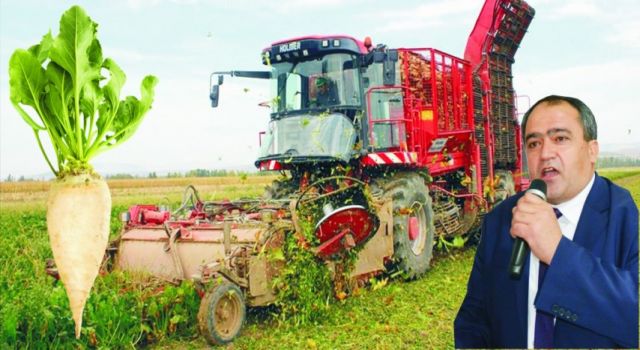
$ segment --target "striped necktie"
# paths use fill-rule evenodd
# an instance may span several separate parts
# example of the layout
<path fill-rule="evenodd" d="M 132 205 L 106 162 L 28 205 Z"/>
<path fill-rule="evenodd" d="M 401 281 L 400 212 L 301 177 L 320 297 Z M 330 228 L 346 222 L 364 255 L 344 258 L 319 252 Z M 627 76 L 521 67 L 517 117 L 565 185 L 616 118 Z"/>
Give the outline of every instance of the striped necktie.
<path fill-rule="evenodd" d="M 552 315 L 538 310 L 536 313 L 534 342 L 534 348 L 553 348 L 554 319 Z M 538 284 L 538 292 L 539 292 L 548 267 L 548 265 L 540 261 Z M 553 208 L 557 218 L 561 218 L 562 214 L 557 208 Z"/>

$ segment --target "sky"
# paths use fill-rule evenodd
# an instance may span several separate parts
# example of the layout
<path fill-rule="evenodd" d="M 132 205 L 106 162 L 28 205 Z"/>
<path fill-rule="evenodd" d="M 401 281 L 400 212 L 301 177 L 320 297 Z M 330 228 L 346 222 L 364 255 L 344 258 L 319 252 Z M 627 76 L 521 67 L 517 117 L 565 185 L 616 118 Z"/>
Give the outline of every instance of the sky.
<path fill-rule="evenodd" d="M 51 173 L 37 145 L 33 132 L 14 110 L 9 98 L 8 61 L 14 49 L 34 46 L 49 29 L 57 36 L 59 16 L 74 4 L 81 5 L 98 25 L 98 35 L 105 56 L 113 58 L 128 76 L 121 97 L 139 94 L 140 82 L 145 75 L 152 74 L 159 78 L 154 104 L 134 136 L 119 146 L 94 158 L 92 164 L 101 174 L 183 171 L 194 169 L 251 169 L 258 154 L 258 133 L 267 129 L 269 110 L 257 104 L 270 99 L 269 82 L 239 78 L 227 78 L 221 89 L 220 108 L 212 109 L 208 98 L 209 78 L 212 71 L 241 70 L 264 70 L 260 57 L 261 50 L 276 41 L 306 35 L 346 34 L 362 40 L 369 35 L 375 44 L 382 43 L 392 47 L 433 47 L 462 58 L 468 37 L 483 4 L 482 0 L 406 0 L 391 1 L 339 0 L 282 0 L 278 1 L 222 0 L 114 0 L 70 1 L 0 0 L 0 179 L 23 176 L 33 178 L 52 177 Z M 601 149 L 640 148 L 640 117 L 637 106 L 640 75 L 640 5 L 637 0 L 528 0 L 537 12 L 516 55 L 513 73 L 519 111 L 523 112 L 538 99 L 553 93 L 578 97 L 591 107 L 598 122 Z"/>

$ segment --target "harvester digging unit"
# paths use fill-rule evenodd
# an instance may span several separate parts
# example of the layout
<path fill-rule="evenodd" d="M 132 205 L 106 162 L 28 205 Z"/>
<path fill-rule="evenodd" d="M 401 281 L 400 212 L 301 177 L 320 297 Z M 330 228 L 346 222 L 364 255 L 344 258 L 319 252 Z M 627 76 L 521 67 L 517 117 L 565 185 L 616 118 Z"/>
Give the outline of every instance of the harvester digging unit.
<path fill-rule="evenodd" d="M 487 0 L 472 32 L 463 59 L 432 48 L 390 48 L 345 36 L 309 36 L 276 42 L 262 52 L 267 71 L 234 71 L 213 73 L 210 95 L 213 108 L 218 104 L 223 75 L 271 80 L 273 88 L 270 125 L 262 140 L 260 155 L 255 164 L 262 171 L 279 171 L 284 175 L 268 188 L 265 198 L 258 200 L 202 202 L 192 186 L 186 190 L 183 205 L 172 213 L 154 205 L 136 205 L 123 215 L 124 231 L 114 244 L 115 268 L 132 271 L 143 271 L 172 280 L 193 279 L 206 286 L 199 314 L 199 325 L 205 337 L 212 343 L 228 343 L 240 332 L 247 306 L 271 305 L 276 299 L 271 281 L 287 261 L 270 261 L 265 252 L 281 248 L 287 235 L 297 235 L 301 246 L 311 250 L 339 277 L 340 259 L 346 252 L 357 252 L 357 259 L 348 276 L 353 280 L 391 270 L 410 279 L 421 277 L 429 267 L 435 240 L 476 239 L 478 224 L 483 213 L 503 199 L 528 185 L 522 174 L 521 144 L 511 72 L 514 56 L 535 11 L 522 0 Z M 305 231 L 310 229 L 313 239 L 305 239 Z"/>

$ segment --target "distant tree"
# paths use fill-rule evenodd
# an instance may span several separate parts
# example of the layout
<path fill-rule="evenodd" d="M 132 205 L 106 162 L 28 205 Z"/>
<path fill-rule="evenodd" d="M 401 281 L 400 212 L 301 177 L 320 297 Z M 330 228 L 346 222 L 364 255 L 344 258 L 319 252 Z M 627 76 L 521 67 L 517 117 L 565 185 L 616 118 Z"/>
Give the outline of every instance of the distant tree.
<path fill-rule="evenodd" d="M 156 172 L 154 171 L 155 172 L 150 172 L 147 177 L 150 178 L 156 178 L 158 177 Z"/>
<path fill-rule="evenodd" d="M 13 182 L 14 180 L 13 176 L 10 174 L 9 174 L 6 179 L 5 181 L 8 182 Z"/>
<path fill-rule="evenodd" d="M 229 177 L 227 176 L 236 177 L 240 177 L 241 181 L 246 181 L 249 176 L 266 176 L 273 175 L 273 172 L 249 172 L 241 170 L 212 169 L 211 169 L 196 168 L 188 171 L 183 174 L 179 172 L 171 172 L 167 173 L 166 178 L 185 177 Z M 151 172 L 149 176 L 151 178 Z"/>
<path fill-rule="evenodd" d="M 136 177 L 132 175 L 127 173 L 116 173 L 118 174 L 114 174 L 108 175 L 105 177 L 108 179 L 133 179 Z"/>
<path fill-rule="evenodd" d="M 597 167 L 600 168 L 625 167 L 636 167 L 640 166 L 640 158 L 623 157 L 609 156 L 604 157 L 600 157 L 597 162 Z"/>
<path fill-rule="evenodd" d="M 213 173 L 209 170 L 205 169 L 196 169 L 188 171 L 186 174 L 185 173 L 186 177 L 207 177 L 212 176 L 211 173 Z"/>

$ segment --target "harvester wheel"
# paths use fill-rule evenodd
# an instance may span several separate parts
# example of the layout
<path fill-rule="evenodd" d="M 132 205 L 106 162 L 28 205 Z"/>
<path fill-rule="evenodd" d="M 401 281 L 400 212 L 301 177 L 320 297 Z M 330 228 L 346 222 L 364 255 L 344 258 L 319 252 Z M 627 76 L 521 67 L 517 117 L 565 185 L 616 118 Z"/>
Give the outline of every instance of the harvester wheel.
<path fill-rule="evenodd" d="M 275 179 L 270 185 L 265 187 L 265 192 L 262 197 L 267 200 L 272 200 L 283 199 L 288 198 L 291 194 L 295 192 L 296 187 L 292 180 L 285 180 Z"/>
<path fill-rule="evenodd" d="M 198 314 L 198 323 L 200 332 L 207 340 L 211 345 L 222 345 L 231 342 L 239 333 L 245 320 L 246 308 L 243 295 L 239 287 L 232 283 L 224 282 L 206 293 L 201 302 Z"/>
<path fill-rule="evenodd" d="M 497 170 L 495 173 L 496 184 L 495 185 L 495 201 L 494 206 L 495 206 L 507 198 L 515 194 L 515 184 L 512 173 L 506 170 Z"/>
<path fill-rule="evenodd" d="M 393 199 L 394 241 L 394 262 L 397 269 L 403 272 L 406 279 L 415 279 L 423 275 L 428 270 L 432 256 L 434 236 L 434 216 L 432 206 L 432 202 L 423 178 L 416 174 L 399 174 L 385 185 L 386 192 Z"/>
<path fill-rule="evenodd" d="M 359 188 L 363 193 L 365 184 L 363 181 L 350 177 L 337 175 L 339 176 L 333 176 L 322 178 L 307 186 L 299 195 L 295 205 L 295 209 L 311 205 L 311 204 L 327 198 L 335 196 L 335 195 Z M 326 192 L 325 186 L 332 185 L 337 187 L 336 189 Z"/>
<path fill-rule="evenodd" d="M 472 227 L 468 232 L 467 235 L 467 239 L 465 244 L 468 246 L 474 246 L 479 244 L 481 237 L 482 225 L 482 221 L 484 217 L 484 215 L 482 215 L 478 220 L 479 222 Z"/>
<path fill-rule="evenodd" d="M 495 200 L 492 207 L 494 207 L 509 197 L 516 194 L 515 185 L 512 173 L 507 170 L 496 170 L 494 175 L 496 180 L 495 187 Z M 479 244 L 481 237 L 481 230 L 482 222 L 476 227 L 469 231 L 467 242 L 468 245 L 475 245 Z"/>

